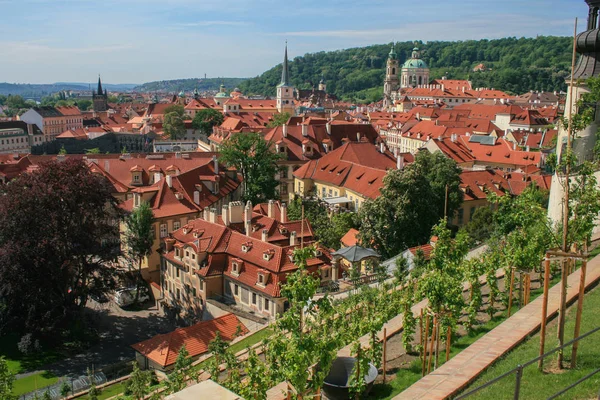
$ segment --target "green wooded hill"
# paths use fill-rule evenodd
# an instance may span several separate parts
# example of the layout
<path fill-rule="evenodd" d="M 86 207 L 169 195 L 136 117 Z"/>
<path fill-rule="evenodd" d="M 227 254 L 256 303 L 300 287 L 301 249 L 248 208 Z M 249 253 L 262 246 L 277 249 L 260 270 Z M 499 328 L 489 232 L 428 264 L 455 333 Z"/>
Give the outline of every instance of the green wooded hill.
<path fill-rule="evenodd" d="M 514 94 L 520 94 L 532 90 L 557 91 L 566 89 L 565 80 L 570 69 L 572 50 L 572 39 L 567 37 L 542 36 L 535 38 L 506 38 L 494 40 L 475 40 L 455 42 L 435 41 L 417 44 L 422 50 L 422 57 L 428 64 L 431 70 L 431 79 L 440 78 L 445 75 L 449 79 L 470 79 L 474 87 L 486 87 L 499 89 Z M 387 57 L 392 43 L 327 52 L 319 52 L 297 57 L 290 62 L 290 78 L 297 88 L 308 89 L 318 85 L 319 79 L 324 78 L 327 85 L 327 91 L 345 100 L 366 103 L 382 99 L 383 82 Z M 261 94 L 273 96 L 276 92 L 276 85 L 280 82 L 282 64 L 280 64 L 257 77 L 247 80 L 240 84 L 240 89 L 246 94 Z M 410 58 L 415 42 L 397 42 L 396 49 L 400 64 Z M 473 72 L 473 68 L 482 62 L 490 70 L 483 72 Z"/>
<path fill-rule="evenodd" d="M 247 78 L 209 78 L 205 79 L 193 78 L 188 79 L 181 79 L 160 81 L 148 82 L 134 88 L 133 90 L 137 92 L 170 92 L 177 93 L 181 91 L 192 91 L 197 88 L 199 91 L 218 90 L 221 84 L 224 84 L 228 89 L 232 90 L 243 82 Z"/>

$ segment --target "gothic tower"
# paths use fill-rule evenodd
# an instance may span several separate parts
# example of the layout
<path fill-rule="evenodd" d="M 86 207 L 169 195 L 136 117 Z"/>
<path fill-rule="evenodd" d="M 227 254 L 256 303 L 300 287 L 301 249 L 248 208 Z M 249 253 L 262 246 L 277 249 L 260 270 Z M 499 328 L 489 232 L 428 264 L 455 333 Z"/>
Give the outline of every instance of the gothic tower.
<path fill-rule="evenodd" d="M 418 47 L 415 46 L 412 53 L 412 57 L 403 64 L 401 72 L 401 88 L 412 88 L 429 84 L 429 67 L 421 58 L 421 53 Z"/>
<path fill-rule="evenodd" d="M 383 104 L 383 108 L 387 109 L 393 105 L 393 94 L 399 87 L 399 80 L 398 76 L 399 68 L 399 64 L 395 50 L 393 44 L 387 59 L 386 68 L 386 76 L 384 82 Z"/>
<path fill-rule="evenodd" d="M 287 112 L 293 115 L 295 114 L 294 95 L 294 87 L 290 84 L 289 79 L 288 55 L 287 50 L 287 42 L 286 42 L 284 59 L 282 71 L 282 76 L 280 84 L 277 87 L 277 106 L 278 112 L 282 113 Z"/>
<path fill-rule="evenodd" d="M 93 111 L 97 112 L 108 111 L 108 94 L 106 90 L 103 91 L 100 76 L 99 76 L 97 88 L 97 91 L 93 91 L 92 94 Z"/>

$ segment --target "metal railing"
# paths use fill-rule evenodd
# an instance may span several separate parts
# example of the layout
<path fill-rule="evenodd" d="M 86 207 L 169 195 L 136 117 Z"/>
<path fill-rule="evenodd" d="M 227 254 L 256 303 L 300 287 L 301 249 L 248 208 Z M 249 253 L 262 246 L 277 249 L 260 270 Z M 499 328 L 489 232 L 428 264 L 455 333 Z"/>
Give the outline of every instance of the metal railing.
<path fill-rule="evenodd" d="M 557 347 L 549 351 L 542 355 L 530 360 L 503 374 L 480 386 L 454 398 L 454 400 L 464 399 L 496 383 L 505 378 L 514 374 L 515 376 L 515 386 L 513 399 L 518 400 L 520 395 L 523 372 L 525 368 L 538 362 L 538 361 L 566 348 L 579 341 L 586 338 L 599 331 L 600 331 L 600 327 L 598 327 L 566 343 L 562 346 Z M 576 386 L 600 372 L 600 368 L 581 378 L 572 384 L 547 398 L 549 400 L 554 399 L 560 396 Z M 600 392 L 598 398 L 600 400 Z"/>

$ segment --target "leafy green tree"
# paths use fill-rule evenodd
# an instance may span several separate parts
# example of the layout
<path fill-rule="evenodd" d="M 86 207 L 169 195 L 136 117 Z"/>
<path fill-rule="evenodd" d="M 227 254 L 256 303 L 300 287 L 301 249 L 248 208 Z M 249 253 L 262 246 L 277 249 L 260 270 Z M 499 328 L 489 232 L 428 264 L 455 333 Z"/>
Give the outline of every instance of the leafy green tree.
<path fill-rule="evenodd" d="M 272 128 L 280 126 L 286 124 L 290 117 L 290 113 L 285 112 L 283 113 L 279 113 L 273 114 L 273 120 L 268 123 L 266 127 Z"/>
<path fill-rule="evenodd" d="M 220 112 L 216 110 L 212 109 L 204 109 L 197 112 L 196 113 L 192 121 L 192 127 L 197 130 L 199 130 L 206 135 L 210 135 L 214 126 L 218 126 L 222 124 L 224 120 L 224 115 Z"/>
<path fill-rule="evenodd" d="M 180 391 L 185 388 L 187 379 L 188 379 L 188 374 L 193 361 L 184 345 L 179 350 L 173 371 L 169 376 L 169 380 L 168 387 L 170 393 L 175 393 Z"/>
<path fill-rule="evenodd" d="M 17 398 L 12 394 L 13 386 L 15 379 L 14 374 L 10 370 L 8 366 L 8 362 L 4 356 L 0 356 L 0 399 L 12 400 Z"/>
<path fill-rule="evenodd" d="M 86 150 L 86 154 L 101 154 L 100 148 L 99 148 L 95 147 L 97 148 L 92 148 L 88 150 Z"/>
<path fill-rule="evenodd" d="M 372 243 L 385 259 L 398 254 L 404 249 L 424 243 L 429 240 L 432 227 L 445 215 L 452 215 L 462 202 L 462 193 L 459 188 L 460 178 L 460 170 L 454 161 L 446 158 L 438 152 L 434 154 L 420 151 L 415 158 L 415 162 L 407 166 L 402 170 L 389 170 L 384 179 L 380 197 L 365 202 L 359 211 L 360 229 L 360 238 L 363 243 Z M 446 206 L 446 191 L 448 195 L 448 201 Z"/>
<path fill-rule="evenodd" d="M 216 382 L 219 382 L 220 366 L 223 362 L 226 356 L 227 349 L 229 345 L 227 342 L 222 339 L 219 331 L 217 331 L 214 338 L 209 342 L 208 350 L 213 356 L 209 363 L 209 371 L 211 374 L 212 379 Z"/>
<path fill-rule="evenodd" d="M 479 207 L 474 212 L 472 220 L 464 227 L 472 240 L 479 243 L 483 242 L 491 236 L 494 231 L 494 226 L 493 215 L 494 213 L 490 207 Z"/>
<path fill-rule="evenodd" d="M 92 108 L 92 103 L 90 100 L 84 99 L 80 99 L 82 100 L 77 100 L 76 103 L 77 107 L 82 111 L 86 111 Z"/>
<path fill-rule="evenodd" d="M 5 95 L 0 95 L 0 106 L 3 105 L 5 105 L 7 100 L 7 96 Z"/>
<path fill-rule="evenodd" d="M 185 136 L 186 130 L 183 116 L 176 112 L 169 112 L 164 114 L 163 121 L 163 128 L 164 132 L 168 135 L 171 140 L 180 140 Z"/>
<path fill-rule="evenodd" d="M 129 384 L 129 389 L 134 399 L 139 400 L 143 400 L 145 396 L 149 391 L 149 386 L 151 382 L 151 371 L 144 371 L 140 370 L 138 365 L 136 361 L 132 362 L 133 370 L 130 375 Z"/>
<path fill-rule="evenodd" d="M 69 393 L 73 392 L 72 391 L 71 385 L 69 384 L 67 380 L 64 380 L 61 385 L 60 390 L 60 395 L 65 399 L 68 397 Z"/>
<path fill-rule="evenodd" d="M 143 259 L 151 254 L 154 241 L 154 230 L 153 232 L 154 217 L 152 209 L 148 202 L 144 201 L 130 213 L 125 220 L 126 229 L 125 231 L 124 240 L 127 247 L 127 251 L 131 258 L 137 261 L 138 267 L 138 282 L 135 299 L 136 303 L 139 296 L 141 280 L 142 280 L 142 265 Z"/>
<path fill-rule="evenodd" d="M 275 177 L 278 171 L 278 167 L 277 163 L 283 157 L 271 150 L 271 143 L 267 142 L 259 133 L 248 132 L 250 133 L 238 133 L 231 135 L 228 139 L 224 141 L 220 149 L 221 156 L 220 160 L 229 166 L 237 169 L 242 174 L 243 180 L 243 197 L 244 201 L 250 201 L 255 204 L 277 197 L 277 189 L 279 186 L 279 182 Z"/>
<path fill-rule="evenodd" d="M 52 396 L 51 396 L 49 391 L 46 390 L 42 396 L 42 400 L 52 400 Z M 91 400 L 97 400 L 97 397 L 92 398 L 91 396 L 90 399 Z"/>

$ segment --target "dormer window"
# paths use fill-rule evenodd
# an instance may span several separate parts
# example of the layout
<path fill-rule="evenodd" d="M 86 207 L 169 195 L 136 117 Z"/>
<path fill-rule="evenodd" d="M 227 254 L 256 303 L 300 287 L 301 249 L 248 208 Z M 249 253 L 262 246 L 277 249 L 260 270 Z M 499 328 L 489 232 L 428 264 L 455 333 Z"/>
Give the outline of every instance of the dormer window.
<path fill-rule="evenodd" d="M 246 253 L 252 248 L 252 242 L 247 242 L 243 244 L 242 245 L 242 250 L 245 254 Z"/>
<path fill-rule="evenodd" d="M 242 265 L 242 261 L 240 260 L 233 260 L 232 263 L 232 274 L 236 276 L 239 276 L 241 271 Z"/>
<path fill-rule="evenodd" d="M 273 249 L 269 249 L 263 253 L 263 259 L 266 261 L 268 261 L 272 259 L 274 255 L 274 251 Z"/>

